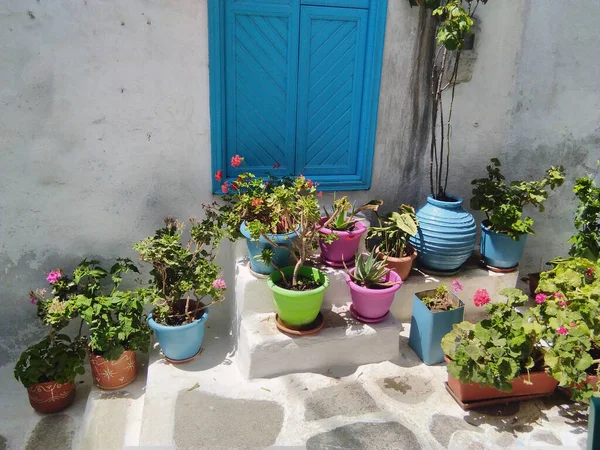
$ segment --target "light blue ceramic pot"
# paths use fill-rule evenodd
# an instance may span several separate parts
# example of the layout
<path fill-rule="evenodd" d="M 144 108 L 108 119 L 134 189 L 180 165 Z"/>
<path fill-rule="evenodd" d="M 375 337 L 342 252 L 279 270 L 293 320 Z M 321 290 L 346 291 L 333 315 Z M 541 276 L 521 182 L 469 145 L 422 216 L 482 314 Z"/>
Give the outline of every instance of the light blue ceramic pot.
<path fill-rule="evenodd" d="M 182 361 L 193 357 L 199 352 L 203 341 L 205 329 L 205 323 L 209 316 L 209 310 L 205 309 L 202 317 L 192 323 L 179 326 L 166 326 L 155 322 L 152 318 L 152 314 L 149 313 L 148 324 L 155 333 L 160 346 L 164 355 L 169 359 L 175 361 Z"/>
<path fill-rule="evenodd" d="M 457 297 L 460 306 L 454 309 L 447 311 L 432 312 L 421 300 L 419 296 L 428 295 L 433 295 L 435 291 L 426 291 L 414 294 L 413 307 L 409 340 L 409 345 L 422 360 L 427 365 L 438 364 L 444 360 L 444 354 L 441 345 L 441 341 L 444 336 L 452 330 L 454 324 L 462 322 L 464 315 L 464 303 Z"/>
<path fill-rule="evenodd" d="M 421 267 L 438 272 L 446 272 L 450 274 L 459 270 L 461 266 L 471 255 L 476 241 L 476 224 L 473 216 L 462 207 L 463 199 L 456 196 L 450 196 L 455 201 L 445 201 L 435 200 L 430 194 L 426 204 L 419 209 L 416 214 L 419 224 L 418 234 L 409 239 L 410 244 L 417 250 L 418 254 L 417 262 Z"/>
<path fill-rule="evenodd" d="M 242 235 L 246 238 L 250 262 L 251 269 L 258 274 L 267 275 L 271 274 L 275 269 L 274 265 L 278 267 L 282 268 L 289 266 L 289 261 L 291 254 L 290 249 L 293 243 L 297 238 L 297 232 L 292 232 L 285 234 L 271 234 L 267 235 L 268 239 L 281 247 L 274 247 L 262 234 L 258 240 L 251 240 L 250 231 L 244 221 L 240 228 Z M 273 260 L 273 265 L 267 265 L 260 261 L 261 252 L 265 249 L 272 249 L 274 253 Z"/>
<path fill-rule="evenodd" d="M 489 266 L 502 269 L 507 269 L 516 267 L 523 254 L 527 239 L 528 234 L 522 234 L 517 241 L 510 238 L 507 234 L 495 232 L 488 227 L 489 223 L 484 222 L 481 224 L 482 234 L 480 244 L 480 252 L 484 263 Z"/>

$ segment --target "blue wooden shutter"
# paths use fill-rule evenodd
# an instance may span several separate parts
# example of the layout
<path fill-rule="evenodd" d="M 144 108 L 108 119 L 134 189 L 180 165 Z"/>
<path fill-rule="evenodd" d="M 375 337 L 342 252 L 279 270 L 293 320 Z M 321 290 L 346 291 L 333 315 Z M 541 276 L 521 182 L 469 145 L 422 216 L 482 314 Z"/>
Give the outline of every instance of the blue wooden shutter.
<path fill-rule="evenodd" d="M 258 174 L 270 171 L 275 163 L 280 163 L 282 173 L 294 173 L 298 59 L 299 15 L 298 0 L 268 0 L 261 2 L 242 2 L 238 0 L 227 0 L 225 33 L 226 49 L 225 71 L 226 83 L 226 130 L 225 175 L 230 178 L 247 169 Z M 237 169 L 231 168 L 230 161 L 235 154 L 245 156 L 245 165 Z"/>
<path fill-rule="evenodd" d="M 306 6 L 302 6 L 300 24 L 300 56 L 298 90 L 298 109 L 296 167 L 318 181 L 333 183 L 337 181 L 346 182 L 352 177 L 359 178 L 361 155 L 361 126 L 367 32 L 368 10 L 364 9 Z"/>

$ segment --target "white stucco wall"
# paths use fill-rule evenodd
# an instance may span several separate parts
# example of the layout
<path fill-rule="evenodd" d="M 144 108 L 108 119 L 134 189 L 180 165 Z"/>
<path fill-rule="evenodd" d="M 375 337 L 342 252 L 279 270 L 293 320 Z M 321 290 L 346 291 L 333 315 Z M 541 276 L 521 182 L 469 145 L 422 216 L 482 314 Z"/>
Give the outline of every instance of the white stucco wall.
<path fill-rule="evenodd" d="M 166 214 L 183 218 L 200 214 L 200 204 L 210 198 L 207 20 L 207 0 L 80 0 L 3 0 L 0 4 L 0 301 L 4 312 L 0 327 L 0 365 L 14 359 L 25 344 L 40 335 L 34 311 L 27 299 L 27 290 L 43 285 L 43 272 L 60 266 L 70 270 L 85 256 L 106 260 L 119 256 L 136 257 L 130 245 L 154 231 Z M 600 52 L 597 42 L 598 11 L 593 0 L 580 0 L 575 7 L 560 0 L 493 2 L 479 9 L 481 30 L 476 45 L 477 55 L 472 80 L 457 87 L 450 191 L 469 200 L 471 179 L 483 175 L 488 158 L 500 155 L 509 173 L 521 177 L 540 177 L 546 165 L 565 164 L 570 182 L 548 203 L 548 210 L 536 223 L 537 234 L 529 241 L 522 269 L 536 268 L 540 260 L 565 252 L 574 206 L 570 181 L 592 169 L 600 154 Z M 353 194 L 357 201 L 382 197 L 389 206 L 403 202 L 420 206 L 428 192 L 427 158 L 426 91 L 422 90 L 424 49 L 418 8 L 409 8 L 406 1 L 392 0 L 389 7 L 373 185 L 371 191 Z"/>

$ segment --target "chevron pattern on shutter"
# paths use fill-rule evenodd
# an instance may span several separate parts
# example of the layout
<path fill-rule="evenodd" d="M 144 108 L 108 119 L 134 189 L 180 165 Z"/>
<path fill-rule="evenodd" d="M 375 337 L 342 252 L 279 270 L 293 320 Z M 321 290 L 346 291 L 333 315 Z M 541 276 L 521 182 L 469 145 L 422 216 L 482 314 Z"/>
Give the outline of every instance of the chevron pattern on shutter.
<path fill-rule="evenodd" d="M 359 142 L 365 49 L 366 22 L 368 14 L 366 10 L 344 8 L 310 7 L 302 7 L 301 23 L 297 143 L 296 163 L 298 168 L 306 168 L 307 173 L 321 175 L 355 174 Z"/>
<path fill-rule="evenodd" d="M 246 157 L 244 167 L 237 169 L 229 167 L 226 175 L 234 176 L 241 171 L 249 170 L 259 174 L 271 169 L 276 162 L 281 164 L 282 170 L 293 171 L 294 164 L 297 69 L 297 23 L 293 24 L 294 16 L 289 7 L 263 5 L 260 10 L 246 9 L 242 6 L 229 8 L 228 16 L 227 94 L 227 162 L 236 154 Z"/>

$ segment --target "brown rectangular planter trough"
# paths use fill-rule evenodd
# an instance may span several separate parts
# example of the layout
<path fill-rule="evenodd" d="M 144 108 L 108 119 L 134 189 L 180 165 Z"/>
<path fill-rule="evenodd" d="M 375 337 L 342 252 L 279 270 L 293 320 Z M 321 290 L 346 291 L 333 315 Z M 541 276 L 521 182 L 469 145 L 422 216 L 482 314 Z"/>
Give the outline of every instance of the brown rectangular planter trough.
<path fill-rule="evenodd" d="M 449 375 L 448 378 L 447 387 L 451 394 L 460 405 L 464 409 L 472 408 L 476 405 L 481 406 L 522 400 L 551 395 L 558 385 L 558 381 L 544 371 L 540 372 L 523 373 L 511 382 L 513 388 L 511 392 L 504 392 L 492 387 L 482 386 L 476 383 L 469 384 L 463 383 Z M 526 384 L 529 380 L 532 384 Z"/>

